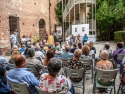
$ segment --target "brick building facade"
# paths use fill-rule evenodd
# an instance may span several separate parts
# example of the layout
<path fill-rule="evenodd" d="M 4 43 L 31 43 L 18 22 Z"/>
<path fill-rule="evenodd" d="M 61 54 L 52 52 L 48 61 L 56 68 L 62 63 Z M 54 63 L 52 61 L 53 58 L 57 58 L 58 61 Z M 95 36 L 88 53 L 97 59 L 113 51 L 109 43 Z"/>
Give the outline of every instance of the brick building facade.
<path fill-rule="evenodd" d="M 20 33 L 20 37 L 24 36 L 22 35 L 27 35 L 32 38 L 34 37 L 32 36 L 39 35 L 41 31 L 43 35 L 46 30 L 49 34 L 50 29 L 49 26 L 49 0 L 0 0 L 0 45 L 1 43 L 0 48 L 10 48 L 10 32 L 15 31 L 13 30 L 17 28 L 19 33 Z M 57 22 L 55 12 L 56 0 L 50 0 L 51 6 L 50 6 L 51 24 L 51 31 L 54 31 L 54 25 L 58 23 Z"/>

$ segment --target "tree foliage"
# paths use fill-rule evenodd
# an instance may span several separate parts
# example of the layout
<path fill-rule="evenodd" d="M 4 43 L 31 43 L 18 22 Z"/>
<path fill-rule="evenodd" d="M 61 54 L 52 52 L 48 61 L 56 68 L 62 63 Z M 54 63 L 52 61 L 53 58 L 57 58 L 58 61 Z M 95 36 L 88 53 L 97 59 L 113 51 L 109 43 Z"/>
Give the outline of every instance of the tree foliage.
<path fill-rule="evenodd" d="M 55 9 L 55 12 L 59 22 L 59 24 L 62 24 L 62 3 L 58 3 Z"/>
<path fill-rule="evenodd" d="M 108 40 L 113 39 L 114 35 L 115 30 L 116 31 L 120 31 L 123 30 L 123 29 L 125 25 L 125 0 L 96 0 L 97 4 L 96 5 L 96 15 L 97 29 L 99 30 L 100 34 L 100 38 L 103 40 Z"/>

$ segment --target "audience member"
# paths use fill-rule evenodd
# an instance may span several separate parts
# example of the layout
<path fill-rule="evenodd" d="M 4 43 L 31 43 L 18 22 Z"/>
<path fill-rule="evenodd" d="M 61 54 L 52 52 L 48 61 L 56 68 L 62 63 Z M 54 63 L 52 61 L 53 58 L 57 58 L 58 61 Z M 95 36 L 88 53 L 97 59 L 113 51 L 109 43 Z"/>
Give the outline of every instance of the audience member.
<path fill-rule="evenodd" d="M 26 59 L 27 64 L 32 64 L 38 66 L 39 69 L 41 69 L 42 63 L 38 60 L 35 58 L 35 52 L 33 48 L 29 48 L 27 52 L 28 56 L 29 56 L 27 60 Z"/>
<path fill-rule="evenodd" d="M 44 55 L 40 50 L 40 46 L 36 46 L 35 57 L 40 57 L 40 58 L 43 64 L 44 60 L 42 60 L 46 57 Z"/>
<path fill-rule="evenodd" d="M 90 50 L 90 54 L 96 54 L 96 47 L 95 49 L 94 44 L 91 40 L 89 43 Z"/>
<path fill-rule="evenodd" d="M 60 46 L 58 45 L 56 50 L 55 53 L 56 54 L 62 54 L 62 52 Z"/>
<path fill-rule="evenodd" d="M 96 64 L 96 68 L 104 70 L 112 70 L 113 68 L 113 64 L 109 61 L 108 60 L 108 55 L 109 55 L 107 51 L 106 50 L 102 50 L 100 54 L 101 60 L 102 61 L 100 61 Z M 104 79 L 97 78 L 97 82 L 101 85 L 105 86 L 109 86 L 112 85 L 112 81 L 109 81 L 108 79 L 108 81 Z M 106 92 L 106 90 L 104 89 L 100 89 L 101 94 L 102 92 Z"/>
<path fill-rule="evenodd" d="M 28 56 L 27 52 L 30 47 L 31 49 L 31 46 L 27 47 L 29 48 L 26 48 L 25 52 L 22 54 L 25 55 L 26 58 L 28 58 Z"/>
<path fill-rule="evenodd" d="M 8 70 L 6 71 L 10 70 L 10 68 L 8 64 L 8 61 L 6 60 L 7 59 L 2 56 L 0 56 L 0 65 L 2 65 L 4 69 Z"/>
<path fill-rule="evenodd" d="M 62 35 L 59 35 L 58 41 L 60 44 L 61 47 L 62 38 Z"/>
<path fill-rule="evenodd" d="M 75 37 L 72 33 L 72 36 L 70 38 L 70 45 L 73 45 L 75 42 Z"/>
<path fill-rule="evenodd" d="M 124 42 L 121 42 L 123 46 L 124 50 L 125 49 Z"/>
<path fill-rule="evenodd" d="M 69 45 L 66 45 L 65 48 L 65 53 L 64 51 L 61 55 L 61 58 L 73 58 L 73 53 L 70 53 L 70 49 Z"/>
<path fill-rule="evenodd" d="M 68 35 L 66 37 L 66 44 L 69 45 L 70 39 Z"/>
<path fill-rule="evenodd" d="M 71 61 L 67 61 L 66 64 L 67 67 L 71 69 L 77 69 L 84 68 L 84 64 L 79 60 L 82 54 L 82 50 L 80 49 L 76 49 L 74 53 L 74 56 L 72 60 Z M 69 78 L 72 80 L 76 82 L 78 82 L 82 80 L 82 78 Z"/>
<path fill-rule="evenodd" d="M 78 43 L 78 48 L 81 49 L 82 49 L 82 43 Z"/>
<path fill-rule="evenodd" d="M 22 43 L 26 44 L 26 39 L 25 35 L 23 35 L 21 41 Z"/>
<path fill-rule="evenodd" d="M 125 54 L 125 49 L 123 49 L 123 46 L 121 42 L 118 42 L 117 45 L 116 49 L 113 53 L 113 56 L 116 63 L 120 64 L 122 61 L 117 59 L 117 55 L 120 54 Z"/>
<path fill-rule="evenodd" d="M 6 76 L 7 72 L 1 65 L 0 68 L 0 94 L 11 94 L 11 90 L 7 87 L 7 81 Z"/>
<path fill-rule="evenodd" d="M 75 53 L 74 52 L 77 48 L 77 46 L 78 45 L 74 44 L 72 49 L 70 51 L 71 53 Z"/>
<path fill-rule="evenodd" d="M 35 76 L 34 75 L 34 74 L 28 71 L 27 72 L 27 68 L 25 68 L 26 64 L 26 60 L 25 56 L 21 55 L 17 55 L 14 60 L 15 60 L 16 68 L 13 69 L 9 71 L 7 75 L 7 79 L 12 82 L 18 83 L 22 83 L 26 82 L 28 85 L 32 93 L 33 94 L 37 94 L 35 88 L 35 86 L 39 86 L 39 82 Z M 9 85 L 8 86 L 9 88 Z"/>
<path fill-rule="evenodd" d="M 46 56 L 46 58 L 44 60 L 44 64 L 45 66 L 48 65 L 49 60 L 54 57 L 54 53 L 53 50 L 48 50 Z"/>
<path fill-rule="evenodd" d="M 21 55 L 22 54 L 24 53 L 26 49 L 25 44 L 22 44 L 22 45 L 19 51 L 20 51 Z"/>
<path fill-rule="evenodd" d="M 84 45 L 82 48 L 82 53 L 81 58 L 86 59 L 91 59 L 90 51 L 90 47 L 88 45 Z"/>
<path fill-rule="evenodd" d="M 75 94 L 74 89 L 74 88 L 71 84 L 70 80 L 65 77 L 66 76 L 60 75 L 58 74 L 61 69 L 61 60 L 56 58 L 51 58 L 48 63 L 47 67 L 48 69 L 48 73 L 45 73 L 40 76 L 40 85 L 41 83 L 40 87 L 43 91 L 50 92 L 59 93 L 74 94 Z"/>
<path fill-rule="evenodd" d="M 9 61 L 9 63 L 14 64 L 15 64 L 14 58 L 18 55 L 20 55 L 20 52 L 16 50 L 14 50 Z"/>

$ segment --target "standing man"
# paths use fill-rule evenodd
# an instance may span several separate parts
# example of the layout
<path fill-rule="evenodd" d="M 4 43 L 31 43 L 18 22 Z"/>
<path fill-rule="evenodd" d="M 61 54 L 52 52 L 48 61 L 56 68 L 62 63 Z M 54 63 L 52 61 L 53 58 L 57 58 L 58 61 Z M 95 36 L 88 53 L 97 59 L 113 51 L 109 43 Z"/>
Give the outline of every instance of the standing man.
<path fill-rule="evenodd" d="M 72 36 L 70 38 L 70 45 L 73 45 L 75 42 L 75 37 L 72 33 Z"/>
<path fill-rule="evenodd" d="M 48 40 L 48 35 L 47 30 L 45 36 L 46 44 Z"/>
<path fill-rule="evenodd" d="M 84 43 L 88 41 L 88 37 L 86 33 L 83 38 L 83 46 L 84 44 Z"/>
<path fill-rule="evenodd" d="M 17 40 L 15 31 L 12 35 L 10 35 L 11 40 L 12 44 L 12 48 L 15 44 L 16 45 Z"/>

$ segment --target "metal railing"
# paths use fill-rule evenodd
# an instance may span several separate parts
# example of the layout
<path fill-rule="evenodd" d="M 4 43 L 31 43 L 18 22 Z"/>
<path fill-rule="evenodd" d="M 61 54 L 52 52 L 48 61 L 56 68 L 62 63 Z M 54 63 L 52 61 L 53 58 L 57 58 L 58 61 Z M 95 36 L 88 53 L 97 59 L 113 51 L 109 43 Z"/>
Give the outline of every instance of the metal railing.
<path fill-rule="evenodd" d="M 88 4 L 86 3 L 91 4 L 89 3 L 94 4 L 96 4 L 96 0 L 69 0 L 66 6 L 65 7 L 64 11 L 63 12 L 63 19 L 64 21 L 69 12 L 73 7 L 75 4 L 82 4 L 80 3 Z"/>

